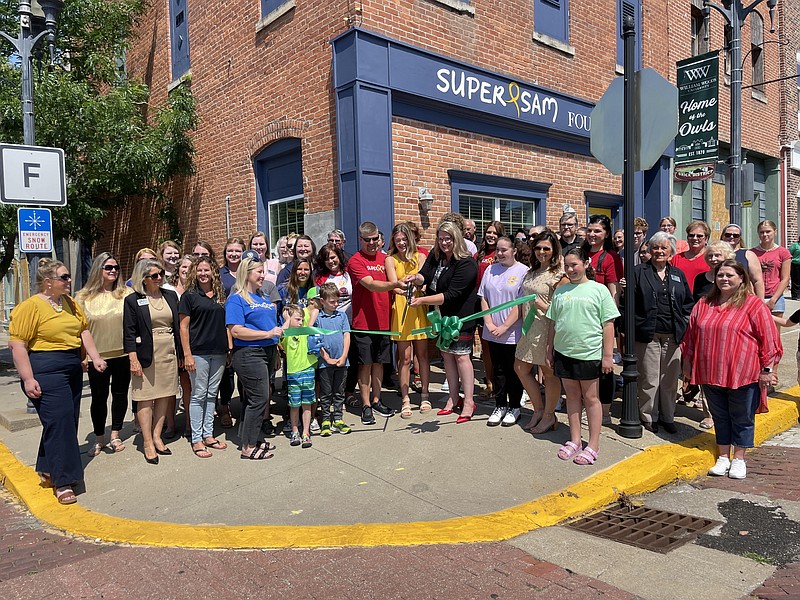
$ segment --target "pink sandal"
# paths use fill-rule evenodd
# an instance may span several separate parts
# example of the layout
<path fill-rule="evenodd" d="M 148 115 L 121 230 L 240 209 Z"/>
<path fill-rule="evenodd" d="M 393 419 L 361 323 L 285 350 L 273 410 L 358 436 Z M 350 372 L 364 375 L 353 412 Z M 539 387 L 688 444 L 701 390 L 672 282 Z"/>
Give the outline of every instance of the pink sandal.
<path fill-rule="evenodd" d="M 566 461 L 570 459 L 581 451 L 581 447 L 571 441 L 567 441 L 565 444 L 560 447 L 557 454 L 559 459 Z"/>
<path fill-rule="evenodd" d="M 598 453 L 594 450 L 588 446 L 584 450 L 577 455 L 573 460 L 574 463 L 580 465 L 590 465 L 594 464 L 598 457 Z"/>

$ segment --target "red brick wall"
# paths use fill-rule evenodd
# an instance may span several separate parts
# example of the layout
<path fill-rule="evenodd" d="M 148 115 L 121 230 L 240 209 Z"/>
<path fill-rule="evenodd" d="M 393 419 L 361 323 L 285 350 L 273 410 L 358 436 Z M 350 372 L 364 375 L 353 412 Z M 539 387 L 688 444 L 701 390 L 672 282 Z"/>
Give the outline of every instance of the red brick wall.
<path fill-rule="evenodd" d="M 778 30 L 782 44 L 780 48 L 781 68 L 781 76 L 796 75 L 797 53 L 800 49 L 800 2 L 780 2 L 778 6 Z M 781 121 L 780 143 L 787 146 L 798 140 L 799 134 L 798 114 L 800 103 L 796 78 L 792 77 L 778 84 L 780 91 Z M 785 182 L 787 234 L 784 239 L 787 244 L 796 241 L 800 232 L 798 228 L 798 200 L 797 195 L 800 188 L 800 171 L 790 169 L 791 159 L 788 147 L 784 153 L 786 164 L 785 171 L 787 175 Z"/>
<path fill-rule="evenodd" d="M 186 242 L 203 237 L 220 247 L 225 236 L 224 197 L 231 197 L 231 229 L 234 234 L 250 233 L 256 222 L 256 199 L 252 159 L 270 141 L 293 135 L 302 139 L 304 186 L 309 214 L 332 209 L 337 205 L 334 98 L 332 88 L 330 39 L 355 25 L 472 64 L 591 101 L 597 101 L 616 74 L 616 16 L 612 0 L 570 0 L 570 38 L 574 57 L 533 40 L 533 2 L 504 2 L 500 0 L 472 0 L 475 16 L 460 14 L 434 0 L 338 0 L 296 0 L 296 9 L 256 34 L 260 1 L 208 2 L 189 0 L 188 12 L 193 89 L 201 122 L 195 135 L 197 174 L 167 190 L 175 202 Z M 583 189 L 618 192 L 620 179 L 611 176 L 595 160 L 397 119 L 394 124 L 397 214 L 419 219 L 414 182 L 423 178 L 437 197 L 449 197 L 445 168 L 458 168 L 552 182 L 549 220 L 554 222 L 563 200 L 581 206 Z M 674 81 L 675 62 L 690 54 L 689 0 L 647 0 L 643 13 L 644 62 Z M 167 0 L 156 0 L 140 27 L 140 40 L 128 54 L 129 73 L 151 85 L 153 104 L 163 103 L 170 78 Z M 100 247 L 111 247 L 125 258 L 141 246 L 151 244 L 166 231 L 151 203 L 139 203 L 106 219 L 107 235 Z M 767 105 L 745 96 L 743 145 L 768 155 L 778 155 L 777 86 L 767 86 Z M 403 145 L 411 133 L 431 144 L 421 160 Z M 777 45 L 766 44 L 766 79 L 777 76 Z M 722 47 L 722 23 L 716 15 L 713 20 L 711 47 Z M 722 87 L 720 132 L 726 140 L 728 100 Z M 745 69 L 745 83 L 749 83 L 749 69 Z M 440 149 L 432 146 L 438 135 Z M 776 38 L 765 31 L 765 40 Z M 470 152 L 455 152 L 465 146 Z"/>

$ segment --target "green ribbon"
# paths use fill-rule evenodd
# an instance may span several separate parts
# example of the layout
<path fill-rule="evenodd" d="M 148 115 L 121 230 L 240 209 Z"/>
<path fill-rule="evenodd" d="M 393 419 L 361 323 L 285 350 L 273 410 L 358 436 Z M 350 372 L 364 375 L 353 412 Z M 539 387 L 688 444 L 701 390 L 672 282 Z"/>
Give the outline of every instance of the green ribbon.
<path fill-rule="evenodd" d="M 455 339 L 457 339 L 464 322 L 473 320 L 505 310 L 526 302 L 533 302 L 536 298 L 537 294 L 530 294 L 474 314 L 461 318 L 454 316 L 448 316 L 444 317 L 434 310 L 428 313 L 427 317 L 432 324 L 431 326 L 412 330 L 411 335 L 423 333 L 431 337 L 438 337 L 436 344 L 441 350 L 446 350 Z M 533 316 L 529 319 L 525 317 L 529 327 L 533 320 Z M 523 333 L 527 333 L 527 328 L 523 322 Z M 535 306 L 529 314 L 533 313 L 535 318 Z"/>
<path fill-rule="evenodd" d="M 310 326 L 308 327 L 303 327 L 287 328 L 284 332 L 283 336 L 316 335 L 329 335 L 343 333 L 341 330 L 328 330 Z M 401 332 L 395 332 L 391 331 L 387 332 L 383 331 L 359 330 L 350 330 L 350 333 L 359 333 L 390 336 L 399 336 Z"/>

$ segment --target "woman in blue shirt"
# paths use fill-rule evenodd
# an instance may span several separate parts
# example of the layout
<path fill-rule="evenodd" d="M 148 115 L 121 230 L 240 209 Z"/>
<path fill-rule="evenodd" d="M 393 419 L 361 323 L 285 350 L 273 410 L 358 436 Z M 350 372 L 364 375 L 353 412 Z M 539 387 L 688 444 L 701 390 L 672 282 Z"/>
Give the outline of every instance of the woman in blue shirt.
<path fill-rule="evenodd" d="M 278 325 L 278 307 L 260 290 L 264 280 L 263 263 L 247 258 L 242 260 L 238 269 L 233 292 L 226 302 L 226 324 L 233 340 L 232 363 L 237 375 L 242 383 L 247 400 L 240 428 L 241 459 L 260 460 L 272 457 L 272 447 L 260 438 L 263 414 L 269 402 L 269 379 L 278 341 L 283 331 Z"/>

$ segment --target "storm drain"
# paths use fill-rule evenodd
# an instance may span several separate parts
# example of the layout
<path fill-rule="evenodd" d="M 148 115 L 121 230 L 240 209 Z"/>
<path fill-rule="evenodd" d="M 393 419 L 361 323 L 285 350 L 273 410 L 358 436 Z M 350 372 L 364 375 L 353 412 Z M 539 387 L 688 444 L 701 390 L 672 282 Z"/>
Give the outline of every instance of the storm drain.
<path fill-rule="evenodd" d="M 666 553 L 693 540 L 699 535 L 722 523 L 713 520 L 644 507 L 634 507 L 620 506 L 616 508 L 610 508 L 566 525 L 567 527 L 590 534 L 655 552 Z"/>

